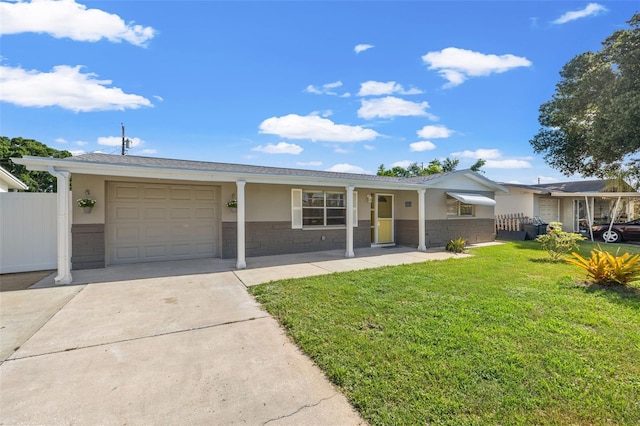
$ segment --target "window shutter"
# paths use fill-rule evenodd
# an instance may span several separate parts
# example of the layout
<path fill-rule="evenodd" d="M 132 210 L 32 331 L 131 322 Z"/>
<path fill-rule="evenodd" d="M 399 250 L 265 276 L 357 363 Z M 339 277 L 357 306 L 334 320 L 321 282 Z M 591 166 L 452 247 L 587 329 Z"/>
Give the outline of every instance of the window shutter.
<path fill-rule="evenodd" d="M 303 220 L 302 219 L 302 189 L 291 189 L 291 223 L 292 229 L 302 229 Z"/>
<path fill-rule="evenodd" d="M 356 227 L 358 226 L 358 211 L 357 206 L 358 208 L 358 195 L 357 191 L 353 191 L 353 226 Z"/>

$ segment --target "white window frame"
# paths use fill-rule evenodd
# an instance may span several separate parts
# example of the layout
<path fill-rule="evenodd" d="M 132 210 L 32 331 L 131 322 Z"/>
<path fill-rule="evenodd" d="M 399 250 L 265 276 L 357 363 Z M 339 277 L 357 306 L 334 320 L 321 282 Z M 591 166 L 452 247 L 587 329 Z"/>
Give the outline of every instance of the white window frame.
<path fill-rule="evenodd" d="M 347 206 L 347 191 L 321 190 L 312 190 L 292 188 L 291 193 L 291 207 L 292 229 L 346 229 L 346 222 L 347 216 L 346 212 Z M 302 197 L 304 192 L 311 193 L 323 193 L 323 207 L 308 207 L 311 208 L 323 208 L 323 225 L 303 225 L 304 219 L 304 209 L 302 201 Z M 345 223 L 338 225 L 327 225 L 327 210 L 336 209 L 335 207 L 327 207 L 327 194 L 340 194 L 344 195 L 344 199 Z M 358 200 L 357 191 L 353 191 L 353 226 L 357 228 L 358 224 L 357 206 Z"/>

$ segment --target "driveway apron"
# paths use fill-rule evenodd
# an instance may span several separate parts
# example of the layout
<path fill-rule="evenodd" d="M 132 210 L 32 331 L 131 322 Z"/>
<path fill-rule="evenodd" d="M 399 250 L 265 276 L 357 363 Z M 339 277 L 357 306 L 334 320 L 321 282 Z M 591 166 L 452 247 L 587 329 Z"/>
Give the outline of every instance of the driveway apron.
<path fill-rule="evenodd" d="M 107 282 L 77 286 L 21 291 L 31 297 L 47 290 L 57 310 L 44 325 L 27 330 L 26 335 L 33 333 L 25 342 L 10 342 L 20 347 L 0 365 L 0 424 L 195 424 L 222 425 L 245 424 L 345 425 L 365 424 L 342 395 L 329 383 L 317 367 L 290 342 L 274 319 L 259 307 L 233 272 L 219 272 Z"/>

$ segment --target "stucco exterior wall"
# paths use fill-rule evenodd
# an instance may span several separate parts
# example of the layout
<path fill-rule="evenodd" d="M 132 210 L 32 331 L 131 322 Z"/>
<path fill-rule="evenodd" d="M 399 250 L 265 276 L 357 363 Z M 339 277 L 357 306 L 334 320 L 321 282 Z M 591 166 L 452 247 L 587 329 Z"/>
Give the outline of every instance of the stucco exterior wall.
<path fill-rule="evenodd" d="M 508 194 L 500 193 L 495 194 L 495 199 L 496 203 L 495 210 L 495 215 L 512 214 L 523 213 L 526 217 L 531 217 L 535 216 L 534 201 L 534 194 L 530 193 L 531 192 L 520 191 L 510 188 L 510 192 Z"/>
<path fill-rule="evenodd" d="M 447 199 L 447 192 L 465 192 L 459 189 L 430 189 L 426 191 L 425 199 L 426 201 L 426 218 L 429 220 L 469 220 L 468 217 L 457 217 L 447 215 L 447 207 L 446 203 Z M 494 220 L 494 206 L 474 206 L 474 219 L 490 219 Z M 493 199 L 495 193 L 488 191 L 481 191 L 475 190 L 473 193 L 482 195 Z"/>

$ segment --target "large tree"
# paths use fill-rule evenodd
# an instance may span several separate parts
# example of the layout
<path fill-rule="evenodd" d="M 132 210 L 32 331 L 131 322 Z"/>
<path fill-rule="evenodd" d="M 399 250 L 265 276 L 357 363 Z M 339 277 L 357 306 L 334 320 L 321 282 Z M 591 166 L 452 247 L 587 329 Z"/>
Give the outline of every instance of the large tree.
<path fill-rule="evenodd" d="M 577 173 L 587 176 L 603 177 L 612 171 L 623 169 L 638 169 L 638 159 L 633 157 L 640 151 L 640 13 L 636 13 L 628 23 L 631 28 L 616 31 L 604 41 L 600 51 L 583 53 L 575 57 L 564 66 L 560 73 L 562 79 L 556 86 L 556 91 L 551 100 L 540 106 L 539 121 L 542 127 L 530 142 L 536 153 L 542 154 L 549 165 L 567 175 Z"/>
<path fill-rule="evenodd" d="M 66 158 L 72 155 L 69 151 L 53 149 L 42 143 L 32 139 L 23 139 L 22 137 L 10 138 L 0 135 L 0 165 L 29 186 L 28 192 L 56 192 L 56 180 L 52 175 L 47 172 L 28 171 L 25 166 L 15 164 L 10 158 L 18 158 L 25 156 L 35 156 L 59 158 Z"/>

